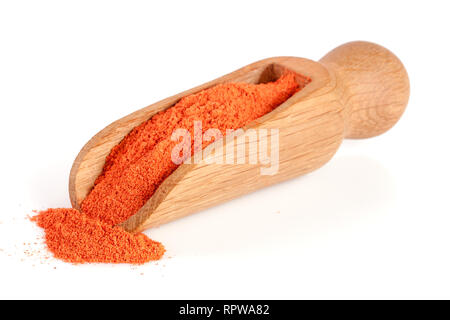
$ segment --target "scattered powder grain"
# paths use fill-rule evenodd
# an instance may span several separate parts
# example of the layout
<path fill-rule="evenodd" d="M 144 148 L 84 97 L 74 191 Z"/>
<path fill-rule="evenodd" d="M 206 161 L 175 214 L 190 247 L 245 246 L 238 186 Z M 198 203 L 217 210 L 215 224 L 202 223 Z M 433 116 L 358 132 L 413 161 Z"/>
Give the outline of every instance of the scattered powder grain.
<path fill-rule="evenodd" d="M 31 219 L 46 231 L 45 242 L 55 257 L 73 263 L 88 263 L 92 262 L 140 264 L 161 258 L 165 251 L 163 245 L 150 239 L 144 234 L 130 234 L 116 225 L 126 220 L 137 212 L 153 194 L 158 187 L 178 166 L 171 161 L 171 151 L 178 142 L 171 141 L 172 132 L 179 128 L 188 129 L 193 136 L 194 121 L 201 121 L 203 133 L 210 128 L 218 128 L 224 136 L 227 129 L 238 129 L 269 112 L 278 106 L 312 80 L 287 71 L 277 81 L 261 84 L 231 83 L 221 84 L 183 98 L 172 107 L 157 114 L 131 131 L 118 145 L 113 148 L 106 160 L 102 174 L 98 177 L 92 190 L 81 204 L 81 212 L 73 209 L 50 209 L 39 213 Z M 191 146 L 192 153 L 196 150 Z M 203 143 L 204 148 L 209 143 Z"/>

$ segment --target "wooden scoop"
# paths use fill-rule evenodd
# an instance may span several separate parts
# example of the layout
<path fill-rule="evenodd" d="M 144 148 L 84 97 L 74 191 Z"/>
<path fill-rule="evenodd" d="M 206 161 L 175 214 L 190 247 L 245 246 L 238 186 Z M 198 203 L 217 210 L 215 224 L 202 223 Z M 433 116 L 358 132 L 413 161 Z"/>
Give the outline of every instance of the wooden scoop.
<path fill-rule="evenodd" d="M 205 159 L 195 164 L 182 164 L 162 183 L 151 198 L 137 213 L 121 225 L 130 232 L 139 231 L 165 223 L 275 183 L 310 172 L 325 164 L 335 153 L 344 138 L 366 138 L 376 136 L 390 129 L 399 119 L 407 104 L 409 96 L 409 82 L 407 72 L 398 58 L 388 50 L 376 44 L 365 42 L 351 42 L 334 49 L 318 62 L 296 57 L 278 57 L 266 59 L 249 65 L 222 77 L 151 105 L 112 123 L 93 137 L 83 148 L 75 160 L 70 175 L 69 189 L 72 206 L 77 209 L 90 191 L 101 172 L 107 155 L 132 129 L 150 118 L 155 114 L 172 106 L 183 97 L 221 83 L 232 82 L 258 83 L 276 80 L 287 69 L 311 78 L 312 82 L 274 110 L 253 122 L 245 129 L 279 129 L 279 169 L 275 175 L 261 175 L 262 164 L 207 164 Z"/>

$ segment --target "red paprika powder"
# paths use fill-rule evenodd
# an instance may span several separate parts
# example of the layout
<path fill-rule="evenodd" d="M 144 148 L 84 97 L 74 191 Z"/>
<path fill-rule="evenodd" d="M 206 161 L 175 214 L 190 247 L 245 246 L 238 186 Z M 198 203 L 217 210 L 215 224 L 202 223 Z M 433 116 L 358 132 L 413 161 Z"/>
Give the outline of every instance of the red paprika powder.
<path fill-rule="evenodd" d="M 91 262 L 112 263 L 124 263 L 141 264 L 153 260 L 157 260 L 161 258 L 165 251 L 163 245 L 150 239 L 145 234 L 131 234 L 116 226 L 113 226 L 97 219 L 93 219 L 82 213 L 74 209 L 50 209 L 32 218 L 39 226 L 45 229 L 45 240 L 48 247 L 55 257 L 68 262 L 77 263 Z"/>
<path fill-rule="evenodd" d="M 221 84 L 183 98 L 172 107 L 155 115 L 150 119 L 132 130 L 108 155 L 102 174 L 98 177 L 92 190 L 81 204 L 82 213 L 72 209 L 51 209 L 40 213 L 32 219 L 45 229 L 47 246 L 57 258 L 76 263 L 95 262 L 124 263 L 143 263 L 160 258 L 164 252 L 163 246 L 159 243 L 151 240 L 143 234 L 129 234 L 116 225 L 126 220 L 137 212 L 150 198 L 158 187 L 178 166 L 171 159 L 171 152 L 177 142 L 171 140 L 172 131 L 180 128 L 189 130 L 192 136 L 194 121 L 201 121 L 203 132 L 211 128 L 219 129 L 224 136 L 227 129 L 238 129 L 271 111 L 311 81 L 308 77 L 301 77 L 287 70 L 277 81 L 260 84 L 234 83 Z"/>

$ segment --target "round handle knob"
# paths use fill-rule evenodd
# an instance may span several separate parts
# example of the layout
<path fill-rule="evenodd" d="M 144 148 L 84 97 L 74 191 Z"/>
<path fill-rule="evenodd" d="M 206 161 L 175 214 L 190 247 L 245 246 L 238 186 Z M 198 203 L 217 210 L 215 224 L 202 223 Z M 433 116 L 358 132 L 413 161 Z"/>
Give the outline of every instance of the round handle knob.
<path fill-rule="evenodd" d="M 392 52 L 381 46 L 373 43 L 358 41 L 344 44 L 336 48 L 323 57 L 320 61 L 324 65 L 336 75 L 337 91 L 341 96 L 341 100 L 347 111 L 346 138 L 366 138 L 376 136 L 390 129 L 399 119 L 405 110 L 409 97 L 409 80 L 406 70 L 401 62 Z"/>

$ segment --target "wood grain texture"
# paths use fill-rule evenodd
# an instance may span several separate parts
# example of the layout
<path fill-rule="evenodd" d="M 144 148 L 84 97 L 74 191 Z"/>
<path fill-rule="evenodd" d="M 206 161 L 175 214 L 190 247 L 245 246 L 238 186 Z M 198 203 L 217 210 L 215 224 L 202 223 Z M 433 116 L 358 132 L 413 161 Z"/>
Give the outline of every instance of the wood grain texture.
<path fill-rule="evenodd" d="M 400 60 L 387 49 L 376 44 L 360 41 L 345 44 L 331 51 L 319 61 L 328 68 L 334 71 L 338 79 L 338 85 L 336 89 L 341 97 L 341 103 L 346 106 L 347 111 L 346 138 L 367 138 L 381 134 L 388 130 L 399 120 L 405 109 L 409 98 L 409 80 L 406 70 Z"/>
<path fill-rule="evenodd" d="M 208 158 L 197 164 L 182 164 L 163 182 L 141 210 L 121 225 L 130 232 L 141 231 L 179 218 L 275 183 L 313 171 L 327 162 L 334 154 L 344 138 L 363 138 L 378 135 L 392 127 L 398 121 L 406 106 L 409 95 L 409 81 L 406 71 L 400 61 L 388 50 L 375 44 L 364 42 L 352 42 L 336 48 L 318 62 L 296 57 L 275 57 L 256 62 L 222 77 L 139 110 L 111 124 L 92 138 L 80 152 L 74 163 L 70 176 L 69 191 L 73 207 L 79 209 L 81 202 L 91 190 L 95 180 L 101 172 L 106 158 L 113 146 L 119 143 L 131 130 L 157 113 L 172 106 L 182 97 L 221 83 L 234 82 L 257 83 L 271 81 L 277 78 L 285 68 L 311 78 L 312 82 L 273 111 L 256 120 L 245 128 L 279 129 L 279 169 L 276 175 L 260 175 L 261 164 L 214 164 L 208 164 Z M 233 143 L 220 140 L 213 144 Z"/>

